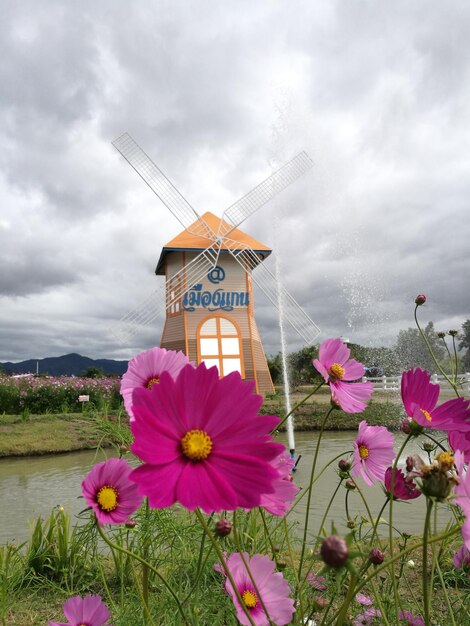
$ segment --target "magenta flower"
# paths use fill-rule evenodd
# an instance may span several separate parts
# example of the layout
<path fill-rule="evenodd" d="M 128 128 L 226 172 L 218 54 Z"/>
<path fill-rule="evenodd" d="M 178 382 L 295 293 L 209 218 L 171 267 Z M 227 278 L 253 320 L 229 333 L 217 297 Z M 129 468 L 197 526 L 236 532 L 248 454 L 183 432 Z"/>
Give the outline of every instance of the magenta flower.
<path fill-rule="evenodd" d="M 413 614 L 409 611 L 404 611 L 400 610 L 398 614 L 399 619 L 405 621 L 407 626 L 425 626 L 425 623 L 422 617 Z"/>
<path fill-rule="evenodd" d="M 190 363 L 188 358 L 183 352 L 169 351 L 163 348 L 155 347 L 139 354 L 129 361 L 128 368 L 121 381 L 120 393 L 123 397 L 125 408 L 130 417 L 131 421 L 134 419 L 132 407 L 132 393 L 135 388 L 143 388 L 150 389 L 154 384 L 158 384 L 162 373 L 167 372 L 175 379 L 183 367 Z"/>
<path fill-rule="evenodd" d="M 454 457 L 459 479 L 459 483 L 455 488 L 455 493 L 457 496 L 454 501 L 462 510 L 466 518 L 461 528 L 462 535 L 466 548 L 470 550 L 470 470 L 464 468 L 464 454 L 460 451 L 456 451 Z"/>
<path fill-rule="evenodd" d="M 243 557 L 256 584 L 256 589 L 239 553 L 232 553 L 226 562 L 228 568 L 243 602 L 256 626 L 268 626 L 270 621 L 278 626 L 284 626 L 291 621 L 294 611 L 294 601 L 288 596 L 291 590 L 288 583 L 279 572 L 275 572 L 275 563 L 265 555 L 256 554 L 250 558 L 247 553 L 243 553 Z M 237 618 L 242 625 L 249 626 L 250 623 L 238 599 L 230 581 L 227 576 L 225 583 L 225 589 L 232 598 L 237 612 Z M 264 607 L 269 615 L 269 619 L 265 612 Z"/>
<path fill-rule="evenodd" d="M 274 492 L 269 494 L 262 494 L 260 506 L 266 509 L 271 514 L 277 516 L 284 516 L 292 502 L 299 489 L 293 482 L 292 477 L 292 469 L 294 465 L 294 461 L 285 451 L 272 461 L 272 465 L 278 472 L 278 478 L 273 482 Z"/>
<path fill-rule="evenodd" d="M 406 478 L 402 470 L 397 468 L 395 470 L 393 489 L 393 498 L 396 500 L 407 500 L 414 499 L 420 496 L 421 492 L 417 489 L 416 485 L 411 478 Z M 388 467 L 385 473 L 384 480 L 384 486 L 388 495 L 390 495 L 392 490 L 392 474 L 393 470 L 392 467 Z"/>
<path fill-rule="evenodd" d="M 310 585 L 315 589 L 319 591 L 323 591 L 327 590 L 326 578 L 323 576 L 316 575 L 312 573 L 307 574 L 307 579 Z"/>
<path fill-rule="evenodd" d="M 460 569 L 468 570 L 470 575 L 470 550 L 463 544 L 453 555 L 453 563 L 455 568 Z"/>
<path fill-rule="evenodd" d="M 124 459 L 111 458 L 106 461 L 95 465 L 82 481 L 82 494 L 88 505 L 93 508 L 100 525 L 111 524 L 123 524 L 140 507 L 142 500 L 137 487 L 129 478 L 132 468 Z"/>
<path fill-rule="evenodd" d="M 464 455 L 465 463 L 470 463 L 470 432 L 461 432 L 457 430 L 448 432 L 448 437 L 449 443 L 453 451 L 460 450 Z"/>
<path fill-rule="evenodd" d="M 103 626 L 109 622 L 110 614 L 106 606 L 102 601 L 101 597 L 97 595 L 88 595 L 83 598 L 79 596 L 72 597 L 65 601 L 63 605 L 63 611 L 68 621 L 67 623 L 61 622 L 49 622 L 49 626 Z"/>
<path fill-rule="evenodd" d="M 130 449 L 145 463 L 132 472 L 131 479 L 138 484 L 140 494 L 148 496 L 151 507 L 162 508 L 170 506 L 177 501 L 190 510 L 200 507 L 206 512 L 258 507 L 264 494 L 272 494 L 275 490 L 274 482 L 279 479 L 279 473 L 270 462 L 286 448 L 272 440 L 270 433 L 280 421 L 277 416 L 257 415 L 263 398 L 252 393 L 254 383 L 242 380 L 238 372 L 234 372 L 220 379 L 216 367 L 208 369 L 203 363 L 196 368 L 186 365 L 174 381 L 168 373 L 163 372 L 159 383 L 150 390 L 135 388 L 133 398 L 134 421 L 130 424 L 135 440 Z"/>
<path fill-rule="evenodd" d="M 357 476 L 361 474 L 365 482 L 370 486 L 372 485 L 374 480 L 383 481 L 386 469 L 391 463 L 394 457 L 393 443 L 394 444 L 393 436 L 385 427 L 379 426 L 370 426 L 364 420 L 359 424 L 358 435 L 354 445 L 352 476 Z"/>
<path fill-rule="evenodd" d="M 406 413 L 422 427 L 450 431 L 470 432 L 470 401 L 463 398 L 451 399 L 436 407 L 440 389 L 439 385 L 430 382 L 430 374 L 418 368 L 409 370 L 403 373 L 401 381 L 401 395 Z"/>
<path fill-rule="evenodd" d="M 347 413 L 356 413 L 364 411 L 373 391 L 373 385 L 370 381 L 364 382 L 351 382 L 363 377 L 365 369 L 363 365 L 354 359 L 350 359 L 350 351 L 348 347 L 339 339 L 328 339 L 322 343 L 319 349 L 319 358 L 313 360 L 313 365 L 329 385 L 332 393 L 332 401 Z"/>

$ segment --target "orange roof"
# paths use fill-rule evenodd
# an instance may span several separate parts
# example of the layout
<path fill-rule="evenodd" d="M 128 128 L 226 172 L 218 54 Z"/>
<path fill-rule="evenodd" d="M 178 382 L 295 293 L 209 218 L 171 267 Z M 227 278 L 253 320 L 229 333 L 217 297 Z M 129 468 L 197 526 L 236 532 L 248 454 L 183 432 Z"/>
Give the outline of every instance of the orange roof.
<path fill-rule="evenodd" d="M 186 229 L 170 241 L 165 244 L 159 259 L 155 273 L 163 275 L 165 274 L 164 264 L 165 258 L 168 253 L 179 251 L 186 251 L 197 252 L 202 251 L 210 245 L 211 241 L 204 237 L 193 234 Z M 264 259 L 273 251 L 267 246 L 235 227 L 229 234 L 228 237 L 230 241 L 224 241 L 221 247 L 221 251 L 226 250 L 238 250 L 237 242 L 243 244 L 242 247 L 247 246 L 251 248 Z M 225 222 L 220 218 L 209 212 L 205 212 L 201 217 L 211 229 L 214 233 L 218 233 L 221 223 L 225 226 L 228 231 L 231 228 L 229 224 Z M 189 228 L 193 226 L 196 230 L 200 228 L 197 219 Z"/>

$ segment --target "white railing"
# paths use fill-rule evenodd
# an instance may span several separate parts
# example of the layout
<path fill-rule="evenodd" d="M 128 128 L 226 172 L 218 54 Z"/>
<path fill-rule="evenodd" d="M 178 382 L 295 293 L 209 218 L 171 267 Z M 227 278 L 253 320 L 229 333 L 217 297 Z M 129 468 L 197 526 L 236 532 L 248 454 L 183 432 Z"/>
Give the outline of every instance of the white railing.
<path fill-rule="evenodd" d="M 399 391 L 401 387 L 401 375 L 395 376 L 365 377 L 361 380 L 372 382 L 375 390 L 394 391 Z M 470 373 L 465 373 L 458 376 L 459 382 L 460 382 L 459 387 L 464 393 L 470 393 Z M 431 382 L 440 385 L 442 389 L 451 389 L 450 385 L 443 375 L 432 374 L 431 378 Z"/>

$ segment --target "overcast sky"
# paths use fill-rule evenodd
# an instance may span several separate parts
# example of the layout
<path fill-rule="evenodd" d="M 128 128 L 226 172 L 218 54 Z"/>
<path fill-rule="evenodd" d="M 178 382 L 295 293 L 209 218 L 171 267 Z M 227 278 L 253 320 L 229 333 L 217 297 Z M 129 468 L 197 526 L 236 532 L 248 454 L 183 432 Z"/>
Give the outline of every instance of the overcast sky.
<path fill-rule="evenodd" d="M 352 0 L 280 1 L 126 1 L 0 0 L 0 263 L 0 361 L 40 358 L 78 352 L 89 357 L 126 358 L 159 342 L 162 325 L 159 321 L 123 346 L 108 332 L 113 323 L 155 289 L 163 278 L 153 275 L 162 245 L 181 231 L 181 226 L 111 145 L 113 139 L 128 131 L 197 210 L 221 215 L 224 209 L 303 149 L 314 159 L 314 168 L 243 224 L 242 229 L 271 247 L 280 260 L 282 281 L 321 329 L 319 340 L 341 335 L 364 345 L 393 345 L 399 330 L 413 326 L 413 299 L 424 292 L 429 301 L 420 311 L 423 323 L 433 319 L 436 329 L 459 328 L 470 315 L 469 279 L 470 127 L 470 3 L 448 2 Z M 268 354 L 278 352 L 277 313 L 255 292 L 258 325 Z M 298 349 L 302 343 L 289 334 L 289 349 Z"/>

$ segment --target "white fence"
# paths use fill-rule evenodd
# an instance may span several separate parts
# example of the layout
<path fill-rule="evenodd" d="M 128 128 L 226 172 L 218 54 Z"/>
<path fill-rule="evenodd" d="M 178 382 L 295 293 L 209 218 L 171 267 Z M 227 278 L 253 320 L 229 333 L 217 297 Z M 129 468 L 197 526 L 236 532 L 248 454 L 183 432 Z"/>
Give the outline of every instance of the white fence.
<path fill-rule="evenodd" d="M 376 390 L 393 391 L 399 391 L 401 387 L 401 375 L 396 376 L 392 376 L 370 377 L 372 378 L 363 377 L 363 381 L 369 381 L 373 383 Z M 470 373 L 466 373 L 458 376 L 458 383 L 459 381 L 458 389 L 467 394 L 470 394 Z M 453 389 L 443 375 L 439 375 L 433 374 L 431 377 L 431 382 L 440 385 L 442 389 Z"/>

